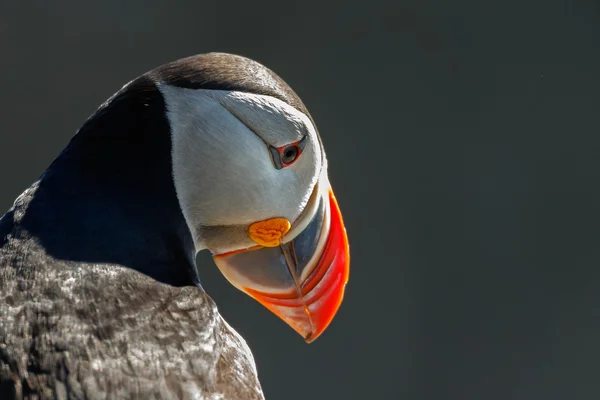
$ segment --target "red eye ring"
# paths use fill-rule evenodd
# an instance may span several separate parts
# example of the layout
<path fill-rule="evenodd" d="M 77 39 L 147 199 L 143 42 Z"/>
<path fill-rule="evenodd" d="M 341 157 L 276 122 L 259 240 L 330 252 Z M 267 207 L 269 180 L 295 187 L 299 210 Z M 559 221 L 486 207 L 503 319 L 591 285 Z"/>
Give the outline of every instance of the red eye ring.
<path fill-rule="evenodd" d="M 300 148 L 296 144 L 292 144 L 287 146 L 280 150 L 280 157 L 282 164 L 284 167 L 292 164 L 297 159 L 301 152 Z"/>
<path fill-rule="evenodd" d="M 301 155 L 306 143 L 307 136 L 304 136 L 301 140 L 279 147 L 269 146 L 274 164 L 277 169 L 281 169 L 289 166 L 293 164 Z"/>

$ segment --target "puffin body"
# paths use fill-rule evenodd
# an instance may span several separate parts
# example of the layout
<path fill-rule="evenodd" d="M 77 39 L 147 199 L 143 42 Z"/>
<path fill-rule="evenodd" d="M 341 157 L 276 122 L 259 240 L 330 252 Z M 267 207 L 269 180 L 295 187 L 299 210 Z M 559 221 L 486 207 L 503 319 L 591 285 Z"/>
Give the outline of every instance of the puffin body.
<path fill-rule="evenodd" d="M 263 399 L 251 351 L 243 340 L 220 316 L 213 301 L 202 289 L 194 258 L 199 250 L 211 251 L 216 264 L 231 283 L 267 307 L 310 342 L 326 329 L 341 303 L 349 272 L 348 243 L 341 215 L 327 177 L 327 163 L 322 143 L 307 109 L 295 93 L 271 70 L 247 58 L 221 53 L 211 53 L 178 60 L 151 71 L 128 83 L 91 116 L 41 177 L 16 200 L 13 207 L 0 219 L 0 398 L 113 399 Z"/>

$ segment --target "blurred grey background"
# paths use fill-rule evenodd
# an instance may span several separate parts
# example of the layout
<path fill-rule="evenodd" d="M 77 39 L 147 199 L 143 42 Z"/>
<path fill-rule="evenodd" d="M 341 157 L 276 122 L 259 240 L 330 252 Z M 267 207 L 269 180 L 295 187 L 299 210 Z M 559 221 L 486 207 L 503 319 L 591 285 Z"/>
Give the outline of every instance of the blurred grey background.
<path fill-rule="evenodd" d="M 38 177 L 97 106 L 130 79 L 167 61 L 206 51 L 234 52 L 258 60 L 280 74 L 302 97 L 317 122 L 330 159 L 330 174 L 351 239 L 352 271 L 345 302 L 329 330 L 309 346 L 286 325 L 225 281 L 205 253 L 199 257 L 201 280 L 227 320 L 244 336 L 253 350 L 267 399 L 600 399 L 600 65 L 600 3 L 596 1 L 439 0 L 258 2 L 244 1 L 0 1 L 0 210 L 7 210 L 16 196 Z"/>

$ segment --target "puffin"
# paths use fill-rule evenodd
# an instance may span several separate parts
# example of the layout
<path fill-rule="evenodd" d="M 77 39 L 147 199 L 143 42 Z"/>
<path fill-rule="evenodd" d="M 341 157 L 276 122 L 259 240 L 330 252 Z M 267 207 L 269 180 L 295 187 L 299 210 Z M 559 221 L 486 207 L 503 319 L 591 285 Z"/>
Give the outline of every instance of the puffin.
<path fill-rule="evenodd" d="M 202 286 L 195 258 L 199 251 L 210 251 L 215 265 L 232 285 L 261 303 L 310 343 L 320 336 L 331 322 L 341 304 L 349 274 L 349 244 L 340 209 L 329 181 L 327 157 L 314 121 L 298 95 L 275 73 L 256 61 L 231 53 L 204 53 L 168 63 L 133 79 L 103 103 L 85 122 L 41 176 L 14 201 L 14 205 L 0 218 L 0 399 L 264 399 L 252 352 L 243 338 L 222 318 L 215 304 Z"/>

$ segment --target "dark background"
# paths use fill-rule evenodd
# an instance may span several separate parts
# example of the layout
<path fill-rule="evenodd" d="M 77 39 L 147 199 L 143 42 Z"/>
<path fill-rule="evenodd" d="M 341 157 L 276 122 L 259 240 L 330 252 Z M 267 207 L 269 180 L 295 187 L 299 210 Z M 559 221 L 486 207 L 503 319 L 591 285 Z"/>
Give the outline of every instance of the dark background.
<path fill-rule="evenodd" d="M 249 1 L 62 1 L 0 2 L 0 210 L 7 210 L 16 196 L 38 177 L 95 108 L 130 79 L 161 64 L 188 55 L 210 51 L 235 52 L 260 61 L 280 74 L 302 97 L 317 122 L 330 160 L 330 174 L 351 239 L 352 271 L 345 302 L 328 331 L 310 346 L 273 315 L 228 285 L 204 253 L 199 260 L 203 285 L 217 302 L 224 317 L 244 336 L 253 350 L 267 399 L 600 399 L 600 155 L 600 3 L 596 1 L 445 1 L 272 1 L 264 3 Z"/>

